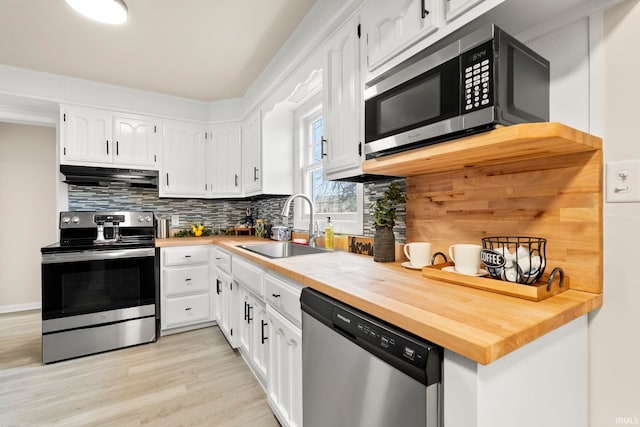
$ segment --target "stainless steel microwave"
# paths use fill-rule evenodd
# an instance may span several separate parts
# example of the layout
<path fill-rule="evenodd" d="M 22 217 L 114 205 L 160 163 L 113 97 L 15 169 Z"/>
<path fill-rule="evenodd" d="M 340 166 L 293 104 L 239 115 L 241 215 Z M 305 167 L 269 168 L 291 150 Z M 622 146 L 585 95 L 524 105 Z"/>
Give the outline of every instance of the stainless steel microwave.
<path fill-rule="evenodd" d="M 368 159 L 495 128 L 496 125 L 508 125 L 526 122 L 540 122 L 549 120 L 549 92 L 550 66 L 547 60 L 491 23 L 481 28 L 417 59 L 413 59 L 407 64 L 403 64 L 365 85 L 365 154 Z"/>

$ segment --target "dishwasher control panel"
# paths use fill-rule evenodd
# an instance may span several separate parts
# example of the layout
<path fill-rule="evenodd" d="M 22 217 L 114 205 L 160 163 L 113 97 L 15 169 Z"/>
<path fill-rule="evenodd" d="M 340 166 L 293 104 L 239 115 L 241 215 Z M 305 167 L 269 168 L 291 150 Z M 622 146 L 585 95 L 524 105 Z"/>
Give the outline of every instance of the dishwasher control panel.
<path fill-rule="evenodd" d="M 358 339 L 385 352 L 417 367 L 424 368 L 426 364 L 428 353 L 431 348 L 423 343 L 414 341 L 411 337 L 401 335 L 394 331 L 390 331 L 385 325 L 366 320 L 357 315 L 339 307 L 333 307 L 333 321 L 335 326 L 349 333 Z"/>

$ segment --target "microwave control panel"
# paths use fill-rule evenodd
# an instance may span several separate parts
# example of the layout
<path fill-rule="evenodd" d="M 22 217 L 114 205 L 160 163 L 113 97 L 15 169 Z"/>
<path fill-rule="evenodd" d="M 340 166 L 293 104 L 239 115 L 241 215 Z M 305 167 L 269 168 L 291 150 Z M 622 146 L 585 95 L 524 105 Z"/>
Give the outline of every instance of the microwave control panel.
<path fill-rule="evenodd" d="M 494 105 L 493 94 L 493 67 L 494 63 L 493 46 L 493 40 L 483 44 L 461 54 L 460 58 L 461 62 L 462 84 L 461 97 L 462 115 Z"/>

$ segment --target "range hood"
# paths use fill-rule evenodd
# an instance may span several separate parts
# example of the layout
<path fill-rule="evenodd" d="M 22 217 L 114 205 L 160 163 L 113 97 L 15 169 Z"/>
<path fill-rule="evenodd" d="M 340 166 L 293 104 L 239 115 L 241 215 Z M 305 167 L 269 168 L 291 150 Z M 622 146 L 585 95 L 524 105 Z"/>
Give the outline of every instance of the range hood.
<path fill-rule="evenodd" d="M 89 186 L 118 187 L 133 187 L 158 188 L 158 171 L 114 168 L 95 167 L 64 165 L 60 165 L 60 171 L 65 177 L 64 183 Z"/>

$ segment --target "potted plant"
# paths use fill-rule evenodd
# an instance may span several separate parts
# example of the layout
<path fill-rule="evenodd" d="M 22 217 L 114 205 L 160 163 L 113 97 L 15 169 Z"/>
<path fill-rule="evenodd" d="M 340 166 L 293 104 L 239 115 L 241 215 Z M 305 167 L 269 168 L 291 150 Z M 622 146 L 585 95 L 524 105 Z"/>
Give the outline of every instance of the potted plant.
<path fill-rule="evenodd" d="M 395 181 L 390 184 L 388 189 L 383 193 L 383 197 L 379 199 L 370 206 L 373 219 L 376 230 L 374 236 L 374 261 L 381 262 L 395 262 L 395 237 L 393 233 L 393 228 L 395 224 L 397 204 L 406 203 L 407 199 L 406 193 L 402 192 L 400 183 Z"/>

